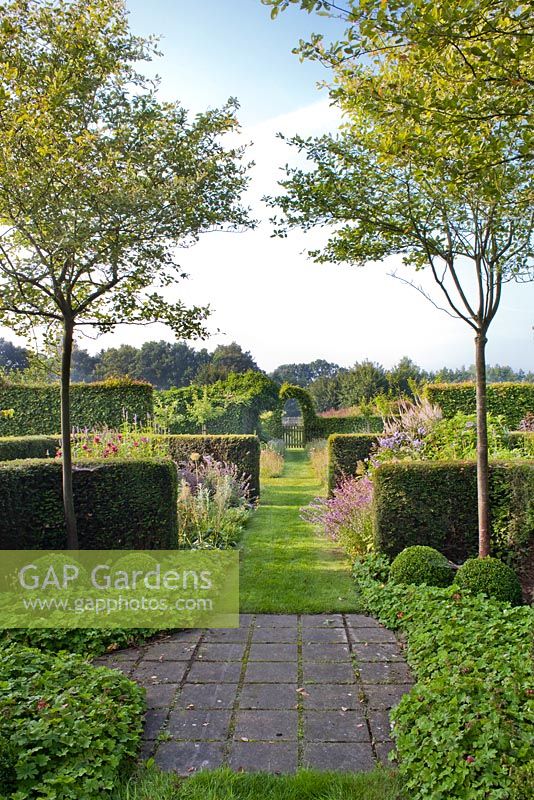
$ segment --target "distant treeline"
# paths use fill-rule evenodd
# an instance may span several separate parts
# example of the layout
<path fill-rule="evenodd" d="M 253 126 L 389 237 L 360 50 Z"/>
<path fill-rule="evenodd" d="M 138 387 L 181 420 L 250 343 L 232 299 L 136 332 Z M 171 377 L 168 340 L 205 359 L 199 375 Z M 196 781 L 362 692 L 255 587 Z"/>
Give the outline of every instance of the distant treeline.
<path fill-rule="evenodd" d="M 225 378 L 231 373 L 243 373 L 249 370 L 261 371 L 250 352 L 246 351 L 238 344 L 219 345 L 211 353 L 205 348 L 196 351 L 187 342 L 148 341 L 138 348 L 130 345 L 107 348 L 94 355 L 82 348 L 76 346 L 73 357 L 72 381 L 87 382 L 125 375 L 150 382 L 160 390 L 193 384 L 210 384 Z M 414 387 L 430 381 L 459 382 L 474 379 L 474 367 L 444 368 L 434 371 L 423 370 L 408 357 L 404 357 L 390 370 L 370 360 L 358 361 L 349 369 L 322 359 L 307 363 L 282 364 L 269 375 L 279 383 L 287 382 L 308 388 L 314 399 L 318 411 L 351 407 L 371 400 L 382 393 L 391 396 L 411 395 Z M 37 359 L 31 352 L 0 337 L 0 369 L 12 377 L 24 380 L 57 381 L 57 359 L 52 356 Z M 515 370 L 508 366 L 488 366 L 488 381 L 493 382 L 516 381 L 534 381 L 534 373 Z"/>

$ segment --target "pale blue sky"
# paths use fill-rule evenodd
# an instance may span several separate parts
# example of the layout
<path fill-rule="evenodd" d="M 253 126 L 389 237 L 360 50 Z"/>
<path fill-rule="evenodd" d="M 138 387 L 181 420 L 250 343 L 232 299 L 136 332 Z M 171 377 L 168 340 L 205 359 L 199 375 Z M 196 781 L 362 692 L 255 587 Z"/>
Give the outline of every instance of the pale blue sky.
<path fill-rule="evenodd" d="M 240 120 L 245 126 L 280 115 L 317 101 L 316 83 L 329 77 L 327 71 L 316 63 L 302 62 L 291 52 L 301 38 L 305 38 L 319 26 L 322 32 L 334 36 L 344 29 L 339 21 L 307 15 L 294 8 L 280 15 L 274 23 L 270 18 L 270 10 L 257 0 L 126 0 L 133 32 L 141 34 L 155 33 L 161 36 L 161 48 L 166 56 L 154 65 L 162 78 L 162 91 L 166 97 L 180 100 L 184 106 L 195 111 L 222 104 L 230 96 L 236 96 L 241 104 Z"/>
<path fill-rule="evenodd" d="M 179 100 L 194 112 L 220 105 L 233 95 L 241 102 L 242 142 L 253 142 L 250 154 L 256 163 L 247 200 L 262 223 L 256 231 L 239 234 L 215 233 L 204 235 L 195 247 L 180 252 L 180 261 L 191 278 L 179 286 L 179 295 L 186 303 L 212 306 L 211 329 L 218 332 L 207 343 L 208 348 L 234 340 L 251 351 L 262 368 L 269 370 L 281 363 L 324 358 L 347 366 L 366 357 L 390 366 L 407 354 L 425 368 L 473 363 L 472 329 L 436 310 L 423 297 L 386 274 L 399 266 L 396 260 L 361 268 L 313 265 L 302 252 L 321 241 L 320 234 L 293 232 L 286 240 L 272 240 L 269 212 L 261 202 L 262 195 L 276 192 L 281 166 L 294 156 L 275 136 L 278 131 L 313 135 L 336 129 L 340 118 L 329 106 L 327 94 L 315 85 L 329 76 L 318 64 L 302 63 L 290 50 L 313 30 L 337 35 L 338 23 L 292 9 L 271 22 L 269 10 L 257 0 L 127 0 L 131 26 L 135 33 L 161 35 L 162 57 L 149 66 L 150 74 L 159 73 L 163 98 Z M 491 363 L 508 363 L 517 368 L 534 369 L 534 284 L 506 287 L 501 308 L 490 331 L 488 357 Z M 124 327 L 95 341 L 81 339 L 81 345 L 93 350 L 125 342 L 137 344 L 148 339 L 173 337 L 162 325 L 141 329 Z M 422 283 L 432 291 L 432 279 L 422 274 Z"/>

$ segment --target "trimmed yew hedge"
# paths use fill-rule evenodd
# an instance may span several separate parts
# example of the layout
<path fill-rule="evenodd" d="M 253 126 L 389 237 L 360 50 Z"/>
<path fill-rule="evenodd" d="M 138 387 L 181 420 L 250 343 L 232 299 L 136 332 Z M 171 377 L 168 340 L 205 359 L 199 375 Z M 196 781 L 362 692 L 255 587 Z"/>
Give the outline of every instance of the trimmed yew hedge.
<path fill-rule="evenodd" d="M 478 541 L 476 466 L 474 462 L 422 462 L 393 462 L 382 465 L 373 473 L 375 537 L 378 550 L 393 558 L 406 547 L 414 545 L 427 545 L 435 548 L 457 563 L 477 554 Z M 534 531 L 534 460 L 495 462 L 490 465 L 490 503 L 492 522 L 492 554 L 511 562 L 518 562 Z"/>
<path fill-rule="evenodd" d="M 360 433 L 356 434 L 335 434 L 330 436 L 328 440 L 328 490 L 330 495 L 343 476 L 351 476 L 355 474 L 358 462 L 366 460 L 369 456 L 372 446 L 377 442 L 377 435 L 369 433 Z"/>
<path fill-rule="evenodd" d="M 175 465 L 169 460 L 155 460 L 140 461 L 104 461 L 86 462 L 75 467 L 73 474 L 74 496 L 81 549 L 171 549 L 177 546 L 177 479 Z M 62 498 L 61 462 L 57 460 L 20 460 L 0 462 L 0 549 L 61 549 L 66 547 L 66 539 Z"/>
<path fill-rule="evenodd" d="M 246 475 L 250 481 L 250 490 L 252 497 L 257 498 L 260 493 L 260 442 L 257 436 L 251 435 L 170 435 L 163 437 L 168 443 L 170 457 L 176 462 L 189 460 L 192 453 L 197 453 L 203 456 L 210 456 L 216 460 L 235 464 L 240 474 Z"/>
<path fill-rule="evenodd" d="M 113 428 L 121 427 L 126 413 L 131 421 L 135 417 L 144 420 L 153 414 L 153 388 L 150 384 L 126 379 L 89 383 L 71 384 L 71 423 L 74 428 L 92 428 L 105 426 Z M 0 408 L 14 410 L 13 417 L 3 419 L 0 430 L 5 436 L 48 435 L 56 434 L 60 428 L 60 389 L 58 384 L 32 386 L 28 385 L 0 384 Z"/>
<path fill-rule="evenodd" d="M 59 444 L 59 435 L 57 436 L 42 436 L 0 437 L 0 461 L 14 460 L 19 459 L 55 457 Z"/>
<path fill-rule="evenodd" d="M 489 413 L 503 416 L 510 429 L 517 429 L 521 420 L 525 417 L 528 412 L 534 412 L 534 383 L 520 383 L 505 382 L 499 383 L 487 384 L 487 404 Z M 430 402 L 439 406 L 446 418 L 452 417 L 457 413 L 474 414 L 476 409 L 476 391 L 474 382 L 456 383 L 426 384 L 424 394 Z"/>

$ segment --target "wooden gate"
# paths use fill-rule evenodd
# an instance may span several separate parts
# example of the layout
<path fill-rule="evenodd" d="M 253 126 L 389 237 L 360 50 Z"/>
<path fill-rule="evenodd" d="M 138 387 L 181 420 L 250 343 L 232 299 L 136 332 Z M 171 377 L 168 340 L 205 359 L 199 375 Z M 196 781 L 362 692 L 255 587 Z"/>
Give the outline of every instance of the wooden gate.
<path fill-rule="evenodd" d="M 284 442 L 287 448 L 303 448 L 305 445 L 305 435 L 304 426 L 300 425 L 291 425 L 289 426 L 285 426 L 283 430 L 284 434 Z"/>

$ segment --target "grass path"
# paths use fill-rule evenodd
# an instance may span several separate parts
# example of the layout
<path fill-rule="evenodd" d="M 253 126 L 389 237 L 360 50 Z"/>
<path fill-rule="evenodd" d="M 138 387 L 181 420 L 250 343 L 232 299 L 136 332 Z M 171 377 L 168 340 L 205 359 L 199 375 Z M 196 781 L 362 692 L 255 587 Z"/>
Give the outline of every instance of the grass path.
<path fill-rule="evenodd" d="M 299 509 L 323 491 L 313 473 L 305 451 L 291 450 L 286 452 L 286 463 L 282 477 L 262 481 L 261 503 L 244 531 L 241 546 L 240 592 L 242 613 L 333 613 L 359 610 L 348 561 L 341 551 L 335 548 L 330 541 L 318 535 L 312 526 L 300 519 Z"/>

